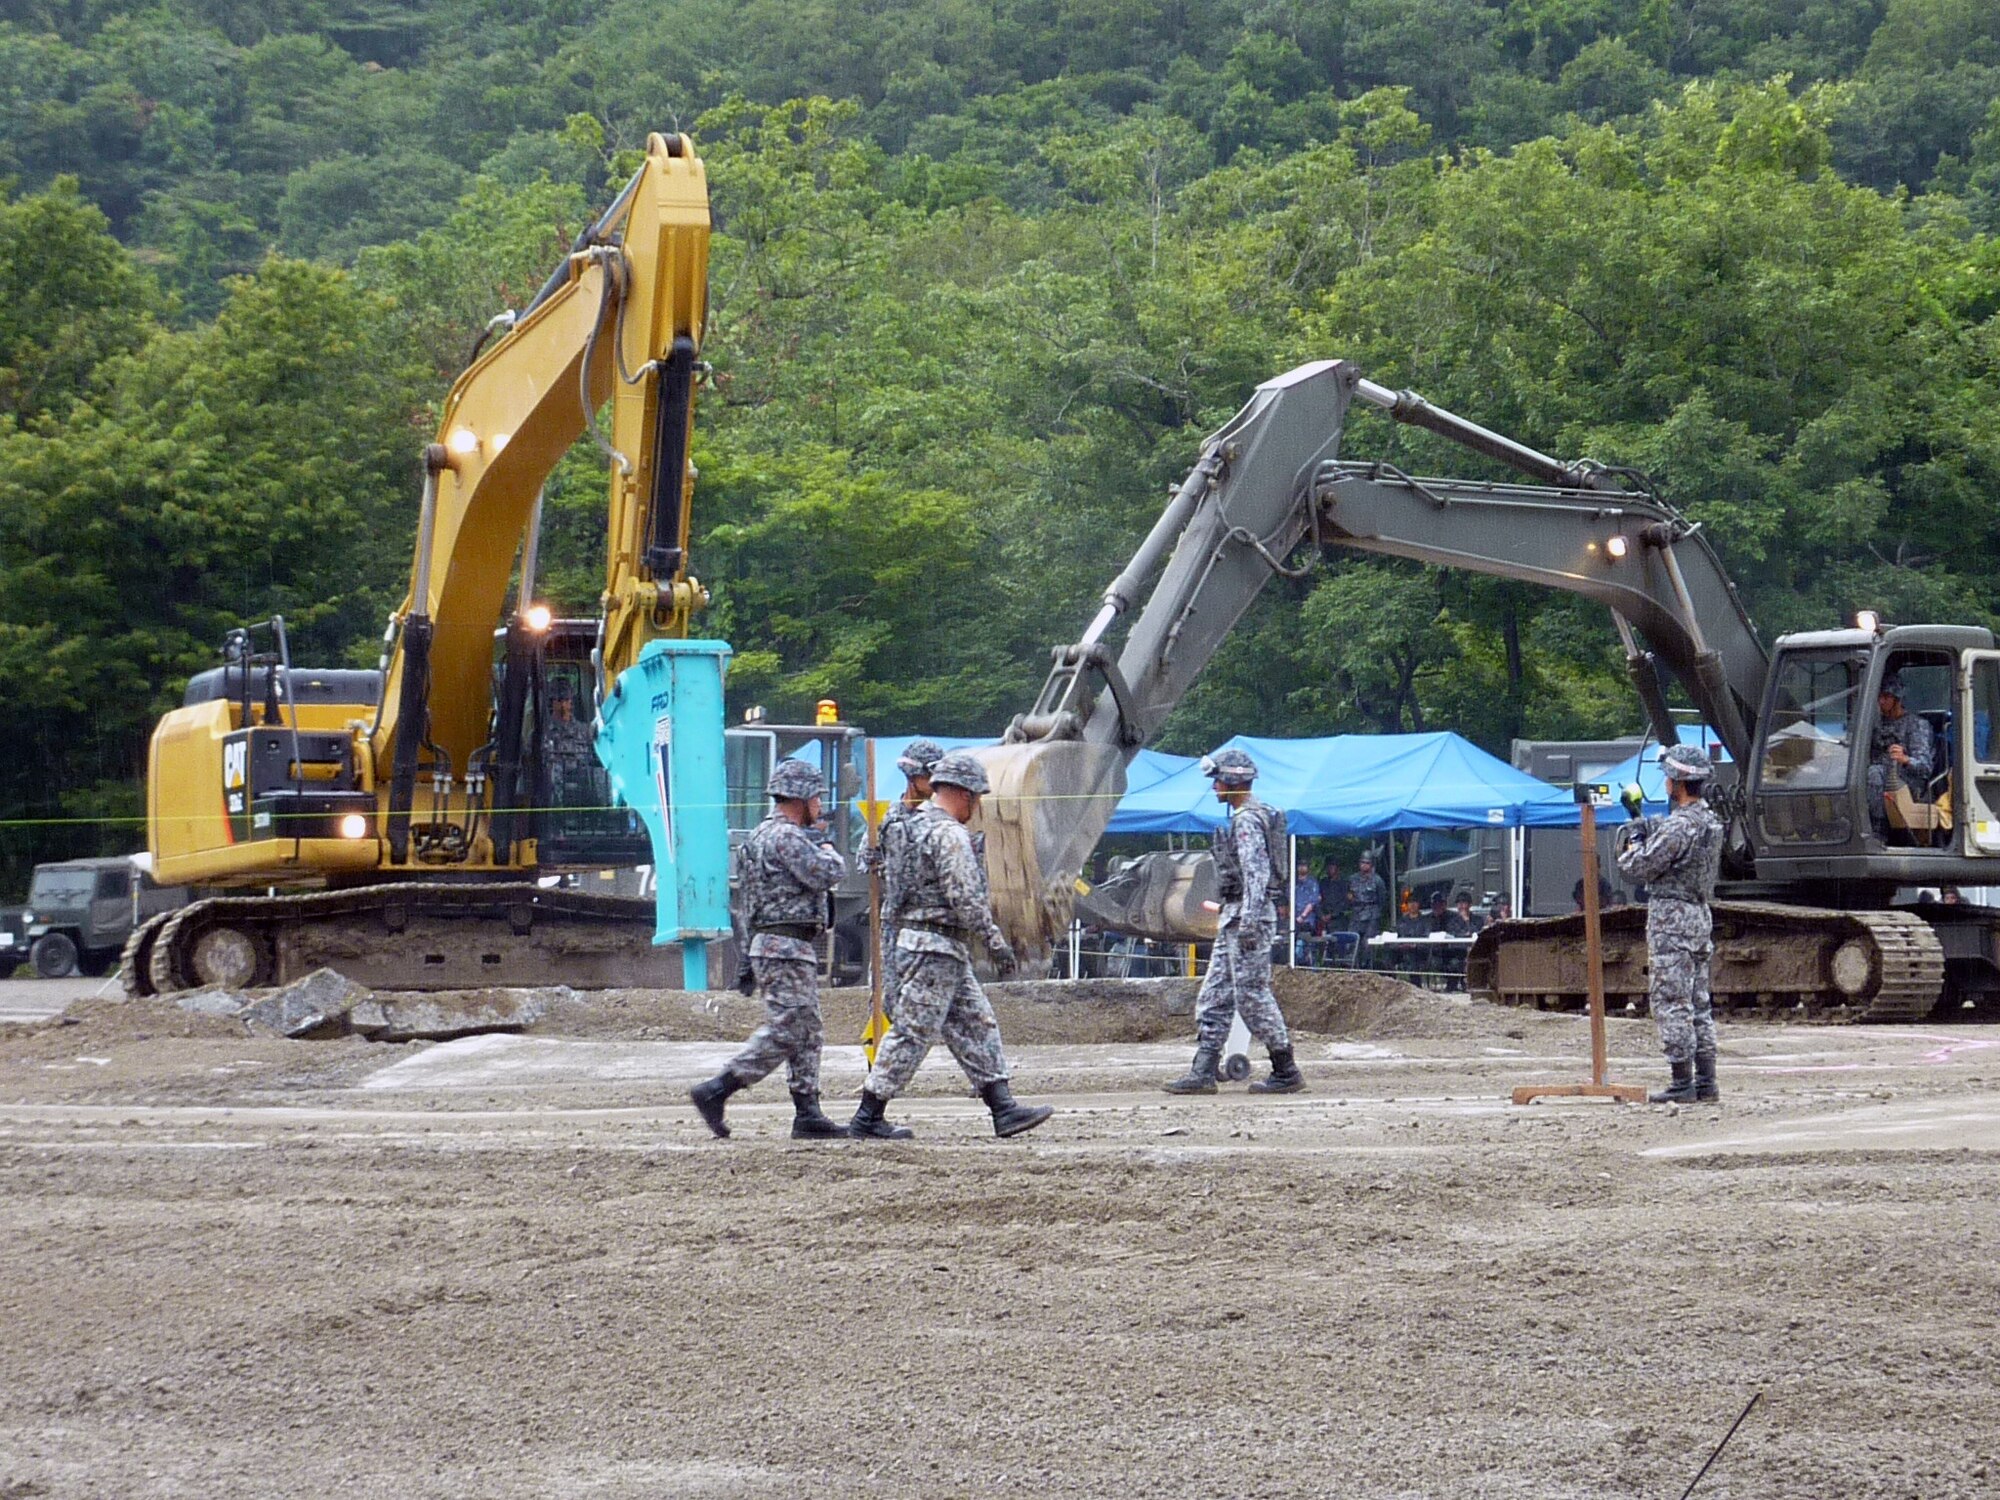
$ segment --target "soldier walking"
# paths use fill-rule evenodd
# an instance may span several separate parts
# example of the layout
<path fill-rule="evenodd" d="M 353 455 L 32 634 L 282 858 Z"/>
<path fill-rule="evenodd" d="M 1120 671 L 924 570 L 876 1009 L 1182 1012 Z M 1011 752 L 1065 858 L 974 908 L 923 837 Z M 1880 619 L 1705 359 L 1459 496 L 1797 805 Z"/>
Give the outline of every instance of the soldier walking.
<path fill-rule="evenodd" d="M 1664 752 L 1659 760 L 1666 777 L 1670 810 L 1663 819 L 1635 819 L 1623 828 L 1617 862 L 1621 873 L 1647 885 L 1647 937 L 1650 960 L 1650 1005 L 1673 1076 L 1670 1086 L 1648 1096 L 1653 1104 L 1720 1100 L 1716 1074 L 1716 1037 L 1708 979 L 1713 940 L 1710 908 L 1721 855 L 1723 824 L 1703 799 L 1713 769 L 1708 755 L 1697 746 L 1675 745 Z"/>
<path fill-rule="evenodd" d="M 884 819 L 877 844 L 864 849 L 859 859 L 864 872 L 882 876 L 881 952 L 876 959 L 882 970 L 883 1013 L 893 1021 L 899 971 L 895 959 L 898 924 L 905 897 L 912 886 L 914 852 L 910 828 L 916 814 L 932 795 L 931 770 L 945 752 L 935 741 L 918 737 L 907 746 L 896 762 L 906 779 L 904 793 Z"/>
<path fill-rule="evenodd" d="M 931 769 L 932 800 L 906 820 L 909 849 L 898 897 L 898 998 L 890 1030 L 881 1043 L 849 1130 L 856 1138 L 907 1139 L 912 1133 L 883 1119 L 887 1104 L 908 1085 L 932 1046 L 941 1038 L 990 1110 L 996 1136 L 1007 1137 L 1035 1128 L 1054 1113 L 1049 1107 L 1024 1105 L 1013 1098 L 997 1020 L 972 968 L 970 944 L 982 936 L 1001 975 L 1014 972 L 1016 959 L 991 910 L 986 877 L 967 824 L 989 784 L 985 769 L 975 757 L 958 750 L 941 756 Z"/>
<path fill-rule="evenodd" d="M 1197 1048 L 1189 1072 L 1165 1085 L 1166 1092 L 1178 1094 L 1216 1094 L 1220 1059 L 1235 1014 L 1240 1013 L 1251 1033 L 1269 1049 L 1271 1076 L 1249 1086 L 1253 1093 L 1291 1093 L 1304 1088 L 1284 1019 L 1271 988 L 1271 950 L 1277 928 L 1272 884 L 1285 868 L 1282 814 L 1253 798 L 1250 787 L 1259 771 L 1250 755 L 1231 747 L 1203 760 L 1200 770 L 1211 778 L 1217 799 L 1230 808 L 1228 825 L 1211 844 L 1223 903 L 1220 921 L 1198 1002 Z"/>
<path fill-rule="evenodd" d="M 724 1118 L 725 1100 L 784 1064 L 795 1109 L 791 1135 L 799 1139 L 840 1138 L 846 1131 L 820 1109 L 820 1065 L 823 1040 L 814 942 L 826 928 L 827 894 L 843 876 L 846 864 L 820 821 L 826 786 L 820 773 L 802 761 L 788 758 L 777 763 L 767 785 L 774 806 L 742 847 L 741 899 L 756 993 L 763 995 L 767 1020 L 719 1075 L 694 1087 L 690 1097 L 713 1133 L 722 1138 L 731 1134 Z"/>

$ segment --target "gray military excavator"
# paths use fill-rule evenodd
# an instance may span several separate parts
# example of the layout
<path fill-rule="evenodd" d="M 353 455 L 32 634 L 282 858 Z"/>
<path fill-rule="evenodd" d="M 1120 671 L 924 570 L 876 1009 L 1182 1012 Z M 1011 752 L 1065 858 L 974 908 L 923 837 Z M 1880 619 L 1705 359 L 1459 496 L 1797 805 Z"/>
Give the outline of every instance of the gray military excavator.
<path fill-rule="evenodd" d="M 1306 364 L 1270 381 L 1211 439 L 1076 644 L 1060 646 L 1037 701 L 987 757 L 995 788 L 985 814 L 1001 919 L 1019 950 L 1043 953 L 1066 925 L 1077 876 L 1122 794 L 1124 765 L 1168 717 L 1260 589 L 1304 544 L 1406 558 L 1567 590 L 1610 608 L 1642 706 L 1662 739 L 1677 739 L 1663 678 L 1676 679 L 1740 767 L 1739 783 L 1719 796 L 1729 838 L 1717 905 L 1713 988 L 1717 1005 L 1828 1019 L 1902 1020 L 2000 1006 L 2000 909 L 1895 901 L 1912 887 L 1993 884 L 2000 871 L 2000 652 L 1983 626 L 1888 625 L 1864 613 L 1854 626 L 1782 635 L 1767 649 L 1707 537 L 1635 471 L 1585 460 L 1565 463 L 1363 375 L 1347 361 Z M 1484 998 L 1549 1007 L 1581 1006 L 1585 990 L 1581 917 L 1511 921 L 1487 927 L 1468 958 L 1469 987 Z M 1356 400 L 1522 473 L 1530 483 L 1410 476 L 1389 463 L 1338 456 L 1348 412 Z M 1892 674 L 1940 748 L 1934 773 L 1917 786 L 1894 772 L 1873 792 L 1868 775 L 1884 730 L 1878 691 Z M 1622 907 L 1607 917 L 1606 991 L 1613 1003 L 1645 1001 L 1644 910 Z M 1109 637 L 1129 613 L 1132 620 L 1115 652 Z"/>

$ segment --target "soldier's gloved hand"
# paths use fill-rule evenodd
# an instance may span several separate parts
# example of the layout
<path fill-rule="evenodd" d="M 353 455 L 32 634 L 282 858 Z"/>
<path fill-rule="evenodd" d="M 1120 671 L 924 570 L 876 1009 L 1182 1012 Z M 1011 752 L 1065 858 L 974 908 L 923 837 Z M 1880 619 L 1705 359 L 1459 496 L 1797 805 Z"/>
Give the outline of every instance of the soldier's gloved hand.
<path fill-rule="evenodd" d="M 752 965 L 746 960 L 739 964 L 733 988 L 746 997 L 753 996 L 755 991 L 755 977 Z"/>
<path fill-rule="evenodd" d="M 1003 936 L 996 934 L 989 938 L 988 945 L 989 953 L 997 974 L 1003 978 L 1011 977 L 1019 971 L 1018 957 L 1012 947 Z"/>

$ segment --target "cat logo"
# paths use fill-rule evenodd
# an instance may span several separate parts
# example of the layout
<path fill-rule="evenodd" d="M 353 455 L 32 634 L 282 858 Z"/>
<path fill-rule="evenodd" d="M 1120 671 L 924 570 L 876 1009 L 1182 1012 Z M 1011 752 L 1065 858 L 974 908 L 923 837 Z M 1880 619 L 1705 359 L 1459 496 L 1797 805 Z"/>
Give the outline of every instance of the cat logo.
<path fill-rule="evenodd" d="M 225 742 L 223 746 L 223 774 L 226 812 L 233 816 L 241 815 L 246 809 L 247 802 L 246 791 L 247 776 L 248 740 L 246 736 Z"/>

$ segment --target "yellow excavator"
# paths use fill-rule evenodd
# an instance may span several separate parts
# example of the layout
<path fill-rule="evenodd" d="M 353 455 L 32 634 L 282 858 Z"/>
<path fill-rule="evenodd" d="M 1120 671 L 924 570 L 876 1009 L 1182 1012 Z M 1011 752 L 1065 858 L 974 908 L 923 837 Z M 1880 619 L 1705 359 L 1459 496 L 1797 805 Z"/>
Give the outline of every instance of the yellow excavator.
<path fill-rule="evenodd" d="M 151 738 L 147 784 L 148 837 L 155 880 L 219 891 L 142 925 L 124 950 L 124 981 L 138 995 L 204 985 L 234 988 L 289 980 L 325 963 L 372 987 L 442 989 L 493 983 L 639 983 L 669 954 L 651 949 L 654 902 L 537 880 L 564 871 L 644 862 L 648 839 L 635 816 L 614 809 L 590 744 L 594 710 L 650 641 L 684 638 L 707 593 L 687 568 L 693 469 L 688 453 L 706 307 L 710 211 L 704 167 L 687 136 L 652 134 L 643 166 L 522 311 L 500 314 L 447 396 L 438 435 L 423 453 L 423 489 L 409 593 L 389 620 L 378 670 L 310 670 L 292 662 L 282 619 L 230 632 L 219 667 L 196 676 Z M 534 595 L 542 487 L 553 466 L 588 431 L 610 466 L 606 584 L 595 620 L 558 620 Z M 610 402 L 608 434 L 596 415 Z"/>

